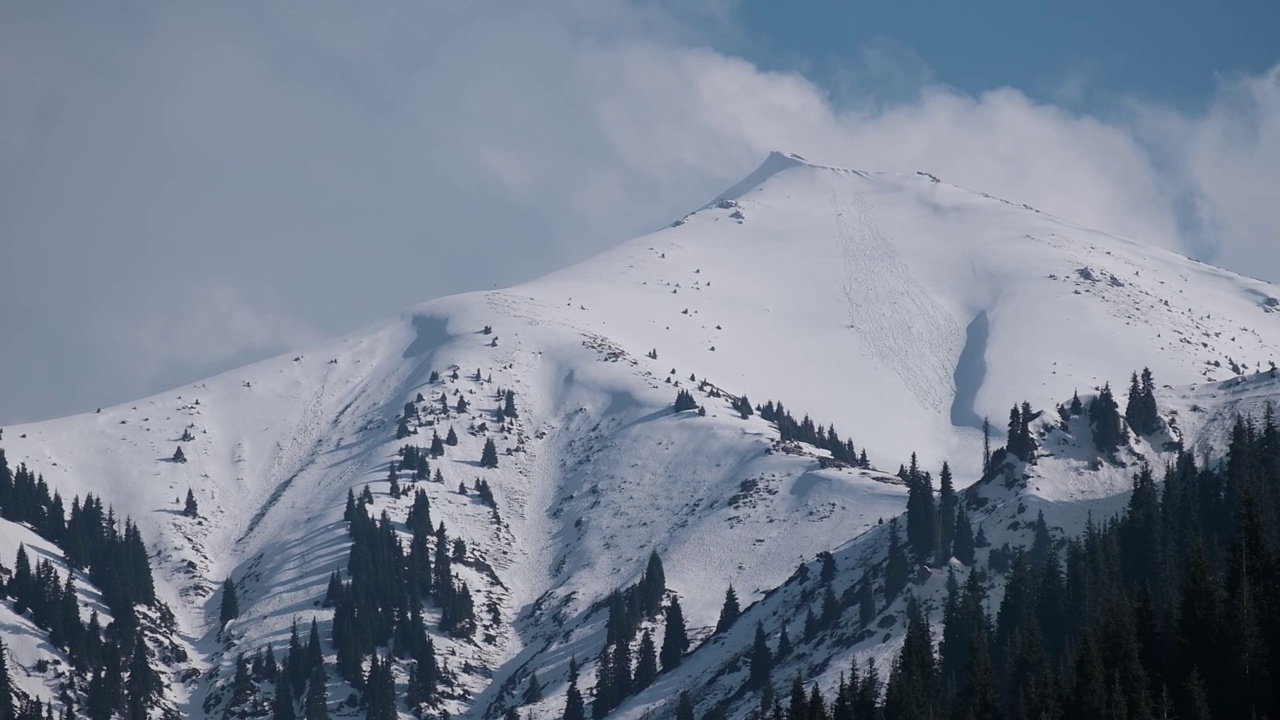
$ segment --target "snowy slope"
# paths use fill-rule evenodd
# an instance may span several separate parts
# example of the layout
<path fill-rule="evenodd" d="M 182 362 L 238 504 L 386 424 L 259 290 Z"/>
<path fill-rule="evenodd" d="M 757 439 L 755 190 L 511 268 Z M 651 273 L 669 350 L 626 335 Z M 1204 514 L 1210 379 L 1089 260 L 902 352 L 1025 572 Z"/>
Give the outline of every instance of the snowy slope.
<path fill-rule="evenodd" d="M 755 173 L 701 211 L 577 266 L 511 289 L 439 299 L 345 337 L 102 412 L 3 429 L 10 463 L 26 462 L 67 498 L 93 491 L 136 520 L 153 550 L 159 596 L 174 609 L 190 660 L 173 672 L 197 671 L 170 696 L 185 714 L 200 717 L 237 653 L 285 645 L 290 621 L 330 616 L 318 604 L 331 571 L 345 567 L 349 540 L 341 514 L 348 490 L 369 484 L 377 499 L 373 510 L 403 521 L 409 501 L 387 495 L 387 467 L 403 444 L 427 445 L 433 429 L 455 428 L 461 441 L 437 464 L 446 482 L 426 484 L 434 516 L 468 544 L 469 563 L 458 570 L 488 612 L 473 643 L 438 638 L 437 649 L 462 679 L 463 692 L 445 704 L 450 713 L 504 710 L 527 670 L 537 669 L 550 697 L 533 709 L 538 717 L 558 714 L 570 655 L 593 657 L 603 639 L 603 614 L 591 610 L 609 591 L 637 580 L 650 550 L 658 550 L 696 636 L 713 626 L 725 587 L 733 583 L 746 604 L 758 600 L 823 549 L 840 549 L 846 568 L 859 565 L 884 533 L 863 533 L 901 510 L 905 492 L 879 472 L 821 468 L 816 457 L 774 452 L 776 432 L 758 416 L 742 421 L 723 398 L 708 397 L 689 376 L 760 403 L 773 398 L 852 439 L 876 467 L 893 470 L 916 450 L 928 469 L 949 458 L 963 487 L 977 478 L 984 415 L 999 429 L 1011 403 L 1026 400 L 1041 409 L 1150 365 L 1159 382 L 1185 388 L 1186 420 L 1192 404 L 1226 413 L 1204 384 L 1267 366 L 1280 346 L 1277 288 L 919 175 L 884 175 L 828 168 L 776 153 Z M 1128 478 L 1066 456 L 1037 491 L 1054 507 L 1118 497 Z M 408 440 L 395 440 L 398 415 L 421 392 L 425 409 L 466 397 L 469 413 L 425 416 L 434 424 Z M 219 637 L 216 587 L 228 575 L 237 581 L 243 614 Z M 718 670 L 724 656 L 709 651 L 649 692 L 655 696 Z M 456 488 L 479 477 L 492 484 L 501 518 Z M 692 388 L 709 415 L 670 412 L 676 388 Z M 521 417 L 500 430 L 498 389 L 514 389 Z M 483 470 L 477 463 L 486 436 L 497 441 L 501 467 Z M 181 517 L 181 499 L 190 487 L 200 503 L 201 519 Z M 19 529 L 4 524 L 0 560 L 9 564 Z M 42 694 L 39 679 L 19 679 L 25 689 Z M 169 461 L 180 444 L 190 461 Z"/>

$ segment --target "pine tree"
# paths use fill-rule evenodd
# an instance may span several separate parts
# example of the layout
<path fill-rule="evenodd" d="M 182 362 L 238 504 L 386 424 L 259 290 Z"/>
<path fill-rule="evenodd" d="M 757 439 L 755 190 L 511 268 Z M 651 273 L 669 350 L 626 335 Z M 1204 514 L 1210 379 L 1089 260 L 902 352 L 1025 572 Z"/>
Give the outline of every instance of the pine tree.
<path fill-rule="evenodd" d="M 905 550 L 902 546 L 898 533 L 897 518 L 890 521 L 889 530 L 890 534 L 888 556 L 885 573 L 885 597 L 886 603 L 892 602 L 905 587 L 908 581 L 909 569 L 909 563 Z"/>
<path fill-rule="evenodd" d="M 147 646 L 140 631 L 133 642 L 133 652 L 129 667 L 129 675 L 126 688 L 126 704 L 128 720 L 146 720 L 151 702 L 160 688 L 159 681 L 147 660 Z"/>
<path fill-rule="evenodd" d="M 991 457 L 990 438 L 991 431 L 990 424 L 990 420 L 988 416 L 984 416 L 982 425 L 983 443 L 983 449 L 982 468 L 983 476 L 986 477 L 990 472 Z"/>
<path fill-rule="evenodd" d="M 676 720 L 694 720 L 694 711 L 687 690 L 681 690 L 678 695 L 676 714 Z"/>
<path fill-rule="evenodd" d="M 697 403 L 690 392 L 682 389 L 678 391 L 674 405 L 674 411 L 678 413 L 688 410 L 692 410 L 697 407 Z"/>
<path fill-rule="evenodd" d="M 276 684 L 275 693 L 272 703 L 272 720 L 295 720 L 295 711 L 293 699 L 285 677 L 282 675 Z"/>
<path fill-rule="evenodd" d="M 487 438 L 483 449 L 480 461 L 481 467 L 494 469 L 498 467 L 499 462 L 495 443 L 492 438 Z"/>
<path fill-rule="evenodd" d="M 444 443 L 438 434 L 438 432 L 433 430 L 433 435 L 429 450 L 431 457 L 438 458 L 444 455 Z"/>
<path fill-rule="evenodd" d="M 586 720 L 585 705 L 582 695 L 577 685 L 579 673 L 579 669 L 576 658 L 571 658 L 569 672 L 569 684 L 566 696 L 566 702 L 562 720 Z"/>
<path fill-rule="evenodd" d="M 904 642 L 895 662 L 886 691 L 885 714 L 887 720 L 927 720 L 937 717 L 937 701 L 939 686 L 936 664 L 931 643 L 929 626 L 918 603 L 913 598 L 908 609 L 908 625 Z"/>
<path fill-rule="evenodd" d="M 740 614 L 740 609 L 736 593 L 732 585 L 729 585 L 726 591 L 725 597 L 714 634 L 719 634 L 728 630 L 730 626 L 734 623 Z"/>
<path fill-rule="evenodd" d="M 15 720 L 16 716 L 15 711 L 13 692 L 13 686 L 7 664 L 7 650 L 1 637 L 0 639 L 0 720 Z"/>
<path fill-rule="evenodd" d="M 649 630 L 645 630 L 642 635 L 636 664 L 634 682 L 637 691 L 642 690 L 650 686 L 658 675 L 658 662 L 654 640 Z"/>
<path fill-rule="evenodd" d="M 307 685 L 306 701 L 304 707 L 304 720 L 328 720 L 327 678 L 323 664 L 312 667 Z"/>
<path fill-rule="evenodd" d="M 968 516 L 963 504 L 959 504 L 957 508 L 952 556 L 967 566 L 972 566 L 975 560 L 976 544 Z"/>
<path fill-rule="evenodd" d="M 518 413 L 514 401 L 515 392 L 508 390 L 505 394 L 505 402 L 501 414 L 505 418 L 518 418 Z"/>
<path fill-rule="evenodd" d="M 939 479 L 940 485 L 938 515 L 938 529 L 939 541 L 937 555 L 935 559 L 938 566 L 945 565 L 954 554 L 953 550 L 956 527 L 956 519 L 958 499 L 954 488 L 952 474 L 948 463 L 944 462 L 941 469 Z"/>
<path fill-rule="evenodd" d="M 681 607 L 678 598 L 673 598 L 665 613 L 665 631 L 660 654 L 660 660 L 663 671 L 670 671 L 679 666 L 689 645 L 686 629 Z"/>
<path fill-rule="evenodd" d="M 1143 434 L 1144 420 L 1143 422 L 1142 391 L 1137 374 L 1135 371 L 1131 376 L 1131 384 L 1128 393 L 1125 414 L 1125 418 L 1131 428 L 1138 434 Z"/>
<path fill-rule="evenodd" d="M 176 448 L 174 453 L 172 457 L 172 462 L 179 463 L 184 463 L 187 461 L 184 453 L 180 445 L 179 447 Z"/>
<path fill-rule="evenodd" d="M 874 620 L 876 613 L 874 593 L 874 582 L 872 571 L 867 569 L 858 584 L 857 597 L 859 605 L 859 627 L 863 629 L 868 628 Z"/>
<path fill-rule="evenodd" d="M 543 697 L 543 689 L 535 670 L 531 673 L 529 681 L 522 698 L 522 704 L 532 704 L 540 701 Z"/>
<path fill-rule="evenodd" d="M 228 622 L 238 617 L 240 613 L 236 589 L 232 579 L 229 577 L 224 580 L 222 589 L 222 593 L 220 609 L 220 626 L 224 627 Z"/>
<path fill-rule="evenodd" d="M 454 429 L 451 425 L 444 441 L 446 445 L 452 446 L 456 446 L 458 443 L 458 438 Z"/>
<path fill-rule="evenodd" d="M 915 556 L 923 563 L 931 561 L 935 554 L 937 519 L 931 478 L 928 473 L 921 472 L 917 466 L 916 456 L 913 452 L 910 470 L 908 472 L 907 539 Z"/>
<path fill-rule="evenodd" d="M 192 490 L 189 487 L 186 497 L 184 506 L 183 515 L 190 518 L 194 518 L 198 517 L 198 504 Z"/>
<path fill-rule="evenodd" d="M 763 623 L 757 622 L 753 645 L 749 655 L 750 674 L 746 683 L 749 690 L 761 690 L 769 684 L 773 661 L 768 645 Z"/>

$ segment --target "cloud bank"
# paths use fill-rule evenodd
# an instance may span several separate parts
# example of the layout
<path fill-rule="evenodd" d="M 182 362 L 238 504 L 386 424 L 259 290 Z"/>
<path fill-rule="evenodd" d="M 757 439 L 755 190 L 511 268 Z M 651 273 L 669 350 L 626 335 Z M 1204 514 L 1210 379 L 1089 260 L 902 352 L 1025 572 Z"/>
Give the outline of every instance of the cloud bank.
<path fill-rule="evenodd" d="M 308 4 L 306 16 L 275 5 L 133 5 L 126 9 L 44 2 L 7 4 L 0 12 L 0 269 L 0 423 L 36 419 L 126 400 L 353 327 L 434 296 L 518 282 L 575 261 L 678 217 L 745 175 L 775 148 L 826 163 L 872 170 L 922 171 L 1073 220 L 1277 281 L 1280 271 L 1280 67 L 1260 76 L 1223 78 L 1218 94 L 1194 114 L 1132 99 L 1091 114 L 1069 110 L 1004 87 L 974 97 L 932 84 L 918 67 L 896 74 L 895 101 L 874 103 L 866 78 L 886 74 L 884 54 L 867 52 L 872 68 L 850 67 L 837 94 L 795 73 L 767 71 L 714 47 L 734 32 L 731 4 L 562 0 L 536 4 L 478 0 L 440 3 Z"/>

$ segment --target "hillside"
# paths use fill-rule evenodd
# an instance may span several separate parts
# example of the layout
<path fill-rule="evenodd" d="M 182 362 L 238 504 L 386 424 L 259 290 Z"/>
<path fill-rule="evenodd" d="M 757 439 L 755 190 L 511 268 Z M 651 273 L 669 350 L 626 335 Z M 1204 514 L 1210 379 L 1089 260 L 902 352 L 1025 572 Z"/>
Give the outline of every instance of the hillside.
<path fill-rule="evenodd" d="M 433 709 L 477 717 L 498 715 L 515 704 L 533 669 L 547 692 L 520 712 L 559 717 L 571 656 L 589 662 L 604 642 L 606 596 L 640 579 L 651 551 L 660 554 L 670 597 L 679 597 L 695 645 L 714 628 L 726 587 L 775 620 L 795 610 L 794 590 L 774 591 L 821 551 L 833 551 L 846 585 L 883 550 L 885 530 L 876 525 L 901 513 L 907 492 L 892 473 L 915 452 L 928 470 L 948 459 L 962 488 L 981 474 L 982 417 L 1001 435 L 1010 405 L 1023 401 L 1048 412 L 1078 391 L 1083 398 L 1147 365 L 1161 384 L 1162 407 L 1179 410 L 1181 440 L 1198 449 L 1216 448 L 1237 403 L 1253 412 L 1273 392 L 1266 375 L 1241 383 L 1231 378 L 1268 368 L 1280 345 L 1278 288 L 920 175 L 899 176 L 828 168 L 776 153 L 754 174 L 698 212 L 577 266 L 514 288 L 438 299 L 349 335 L 146 399 L 84 415 L 4 428 L 1 444 L 11 465 L 26 464 L 66 498 L 93 493 L 136 522 L 150 550 L 158 599 L 172 609 L 185 660 L 167 666 L 167 702 L 184 717 L 222 716 L 237 654 L 287 646 L 291 622 L 318 620 L 327 642 L 334 611 L 320 606 L 331 572 L 347 573 L 350 536 L 343 518 L 348 492 L 370 488 L 374 518 L 385 510 L 407 546 L 412 493 L 394 499 L 388 478 L 403 446 L 425 447 L 452 428 L 459 439 L 429 465 L 443 481 L 402 482 L 429 495 L 432 517 L 466 548 L 452 568 L 474 597 L 479 628 L 470 639 L 431 634 L 452 681 Z M 1047 425 L 1041 448 L 1055 454 L 1032 469 L 1024 487 L 983 486 L 973 492 L 994 493 L 986 522 L 996 544 L 1025 537 L 1008 523 L 1043 506 L 1050 523 L 1075 531 L 1087 513 L 1122 506 L 1131 470 L 1096 461 L 1078 436 L 1057 438 Z M 780 400 L 797 419 L 807 414 L 868 454 L 870 469 L 827 462 L 828 451 L 780 442 L 777 428 L 757 415 L 743 419 L 730 403 L 743 394 L 754 404 Z M 635 717 L 680 686 L 729 691 L 722 664 L 750 640 L 750 623 L 741 623 L 620 710 Z M 52 652 L 35 629 L 10 613 L 2 618 L 21 690 L 51 699 L 55 677 L 35 666 Z M 878 636 L 809 656 L 809 664 L 829 665 L 827 684 L 852 652 L 887 660 L 897 645 Z M 0 562 L 8 564 L 19 543 L 61 557 L 25 529 L 5 521 L 0 537 Z M 223 630 L 217 620 L 223 579 L 235 581 L 242 613 Z M 352 690 L 330 675 L 334 715 L 363 714 L 339 705 Z M 670 408 L 679 389 L 690 390 L 707 415 Z M 1138 443 L 1132 452 L 1162 463 L 1168 450 Z M 492 439 L 499 467 L 481 468 L 482 448 Z M 491 488 L 497 513 L 474 491 L 480 478 Z M 196 519 L 181 514 L 188 489 L 200 505 Z M 500 412 L 508 391 L 514 393 L 515 418 Z"/>

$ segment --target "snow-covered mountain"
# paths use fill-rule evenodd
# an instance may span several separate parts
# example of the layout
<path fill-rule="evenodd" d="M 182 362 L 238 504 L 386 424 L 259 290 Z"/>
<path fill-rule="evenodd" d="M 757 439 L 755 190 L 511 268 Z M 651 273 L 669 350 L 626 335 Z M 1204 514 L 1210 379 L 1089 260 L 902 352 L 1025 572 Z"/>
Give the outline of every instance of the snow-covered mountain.
<path fill-rule="evenodd" d="M 403 524 L 413 498 L 390 496 L 389 470 L 404 445 L 425 446 L 452 428 L 459 440 L 430 465 L 444 482 L 422 481 L 434 518 L 467 547 L 454 569 L 475 597 L 480 629 L 468 640 L 433 632 L 437 654 L 456 681 L 435 709 L 490 718 L 514 707 L 535 718 L 560 717 L 571 656 L 583 661 L 582 688 L 605 637 L 604 598 L 640 579 L 651 551 L 660 554 L 669 594 L 681 600 L 695 646 L 712 632 L 727 587 L 733 584 L 749 615 L 618 709 L 621 717 L 639 717 L 684 688 L 700 688 L 706 707 L 733 696 L 743 677 L 734 660 L 749 644 L 756 619 L 776 627 L 813 598 L 797 568 L 830 550 L 846 587 L 883 554 L 885 530 L 877 524 L 901 513 L 906 493 L 892 473 L 915 452 L 928 470 L 949 461 L 962 488 L 979 479 L 985 417 L 1001 435 L 1010 406 L 1024 401 L 1049 412 L 1036 423 L 1044 458 L 1009 484 L 992 482 L 971 491 L 985 498 L 981 521 L 995 544 L 1020 541 L 1039 508 L 1054 526 L 1074 531 L 1088 513 L 1115 511 L 1133 470 L 1098 459 L 1081 427 L 1057 424 L 1056 405 L 1151 367 L 1173 440 L 1212 453 L 1235 410 L 1255 411 L 1280 388 L 1266 371 L 1280 352 L 1279 288 L 921 175 L 877 174 L 829 168 L 775 152 L 757 171 L 698 212 L 577 266 L 514 288 L 438 299 L 349 335 L 132 403 L 79 416 L 4 428 L 1 443 L 12 466 L 24 463 L 67 499 L 93 493 L 136 522 L 150 549 L 159 599 L 175 613 L 177 658 L 166 667 L 166 704 L 186 717 L 221 716 L 236 654 L 286 646 L 291 623 L 317 619 L 327 640 L 332 609 L 320 606 L 331 572 L 346 572 L 350 537 L 343 516 L 349 491 L 371 490 L 373 513 Z M 0 620 L 19 689 L 46 699 L 57 697 L 60 669 L 38 661 L 59 656 L 40 630 L 0 601 Z M 778 442 L 778 430 L 757 415 L 743 419 L 731 403 L 744 394 L 755 405 L 772 400 L 853 442 L 872 468 L 828 462 L 826 450 Z M 876 634 L 830 633 L 797 653 L 793 668 L 830 685 L 852 655 L 889 657 L 900 625 L 891 606 Z M 42 557 L 60 559 L 62 551 L 21 525 L 0 520 L 0 562 L 8 566 L 20 544 Z M 237 584 L 241 615 L 221 629 L 218 585 L 228 576 Z M 1128 461 L 1169 459 L 1168 448 L 1147 438 L 1126 449 Z M 677 390 L 690 390 L 706 414 L 672 411 Z M 340 704 L 351 691 L 335 680 L 329 692 L 336 716 L 358 712 Z M 535 670 L 544 698 L 521 706 L 521 694 Z M 497 513 L 472 490 L 481 478 L 492 488 Z M 487 439 L 497 445 L 497 469 L 479 463 Z M 188 489 L 200 504 L 198 518 L 181 513 Z M 102 603 L 86 580 L 78 584 L 86 606 Z M 506 391 L 513 391 L 517 417 L 500 413 Z M 919 578 L 923 593 L 944 581 L 936 574 Z"/>

